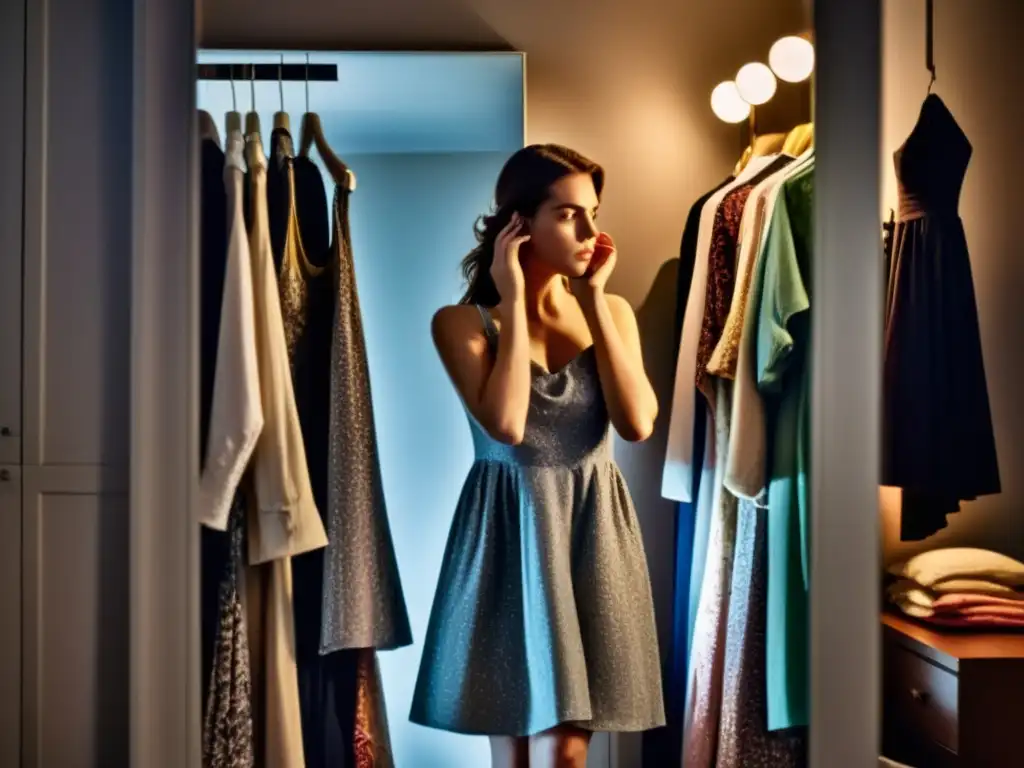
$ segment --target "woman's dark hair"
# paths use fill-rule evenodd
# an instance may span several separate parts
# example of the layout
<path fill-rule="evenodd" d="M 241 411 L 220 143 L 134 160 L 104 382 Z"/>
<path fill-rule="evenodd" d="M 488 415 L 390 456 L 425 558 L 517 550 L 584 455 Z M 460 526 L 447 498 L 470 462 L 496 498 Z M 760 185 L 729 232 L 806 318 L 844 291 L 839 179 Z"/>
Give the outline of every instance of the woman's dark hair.
<path fill-rule="evenodd" d="M 492 214 L 479 217 L 474 229 L 478 244 L 462 261 L 462 271 L 468 287 L 460 303 L 493 306 L 499 303 L 500 297 L 490 272 L 493 260 L 495 242 L 499 234 L 512 218 L 514 212 L 528 218 L 532 217 L 549 196 L 551 184 L 566 176 L 584 172 L 592 177 L 596 193 L 600 197 L 604 182 L 604 171 L 599 165 L 571 149 L 557 144 L 538 144 L 528 146 L 515 152 L 504 165 L 498 177 Z"/>

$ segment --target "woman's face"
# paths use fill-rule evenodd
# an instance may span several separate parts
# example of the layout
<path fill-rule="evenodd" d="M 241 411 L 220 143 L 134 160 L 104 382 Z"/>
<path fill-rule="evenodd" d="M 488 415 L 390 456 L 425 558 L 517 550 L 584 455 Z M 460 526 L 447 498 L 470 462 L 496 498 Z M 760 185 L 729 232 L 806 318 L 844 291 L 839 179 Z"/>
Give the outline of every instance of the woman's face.
<path fill-rule="evenodd" d="M 595 224 L 599 201 L 590 174 L 581 173 L 564 176 L 551 186 L 549 196 L 528 223 L 529 240 L 525 248 L 524 253 L 557 274 L 573 277 L 582 277 L 589 266 L 599 232 Z"/>

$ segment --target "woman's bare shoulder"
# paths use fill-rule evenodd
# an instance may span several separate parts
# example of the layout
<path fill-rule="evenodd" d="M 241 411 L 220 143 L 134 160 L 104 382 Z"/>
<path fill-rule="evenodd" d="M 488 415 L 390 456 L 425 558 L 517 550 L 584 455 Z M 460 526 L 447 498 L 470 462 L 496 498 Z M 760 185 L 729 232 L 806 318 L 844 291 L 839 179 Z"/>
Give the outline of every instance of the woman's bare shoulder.
<path fill-rule="evenodd" d="M 431 325 L 432 335 L 437 345 L 463 344 L 485 336 L 485 331 L 481 314 L 477 307 L 471 304 L 457 304 L 440 307 L 434 314 Z"/>

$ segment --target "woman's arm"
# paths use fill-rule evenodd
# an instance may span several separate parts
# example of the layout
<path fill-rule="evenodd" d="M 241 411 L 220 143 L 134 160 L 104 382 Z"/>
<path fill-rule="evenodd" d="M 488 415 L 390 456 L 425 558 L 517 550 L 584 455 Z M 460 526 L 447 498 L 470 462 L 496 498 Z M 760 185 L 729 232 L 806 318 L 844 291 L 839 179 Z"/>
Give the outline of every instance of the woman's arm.
<path fill-rule="evenodd" d="M 601 387 L 612 424 L 623 439 L 632 442 L 643 441 L 651 435 L 658 412 L 657 398 L 645 372 L 636 319 L 628 302 L 621 297 L 607 294 L 600 289 L 595 291 L 582 291 L 579 299 L 594 341 Z"/>
<path fill-rule="evenodd" d="M 530 398 L 531 380 L 529 340 L 524 301 L 520 299 L 500 304 L 502 327 L 496 355 L 492 357 L 478 310 L 474 306 L 460 305 L 444 307 L 435 314 L 432 324 L 432 333 L 436 348 L 454 385 L 470 412 L 490 435 L 503 443 L 515 445 L 523 440 Z"/>

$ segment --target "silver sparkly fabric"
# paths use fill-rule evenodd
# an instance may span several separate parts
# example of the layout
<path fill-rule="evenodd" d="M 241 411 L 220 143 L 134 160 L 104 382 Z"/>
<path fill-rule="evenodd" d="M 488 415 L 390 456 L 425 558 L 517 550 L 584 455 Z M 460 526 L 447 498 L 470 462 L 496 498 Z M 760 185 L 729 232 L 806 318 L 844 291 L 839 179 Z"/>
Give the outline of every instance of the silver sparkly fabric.
<path fill-rule="evenodd" d="M 202 735 L 203 768 L 251 768 L 255 765 L 253 716 L 251 702 L 250 658 L 244 608 L 239 587 L 238 571 L 243 565 L 243 551 L 245 507 L 243 493 L 237 492 L 230 512 L 228 533 L 230 544 L 230 552 L 220 586 L 218 627 Z"/>
<path fill-rule="evenodd" d="M 596 731 L 640 731 L 665 724 L 659 654 L 647 564 L 636 514 L 625 481 L 611 456 L 609 423 L 592 346 L 554 373 L 535 367 L 524 440 L 517 447 L 499 443 L 469 416 L 476 456 L 455 511 L 430 617 L 409 719 L 418 724 L 462 733 L 524 736 L 567 722 Z M 486 310 L 480 309 L 492 350 L 497 344 L 497 331 Z"/>
<path fill-rule="evenodd" d="M 688 768 L 713 768 L 716 764 L 723 689 L 724 655 L 731 586 L 736 529 L 737 499 L 723 487 L 724 461 L 716 460 L 725 453 L 728 444 L 730 424 L 728 403 L 731 398 L 732 382 L 716 379 L 715 437 L 713 449 L 715 472 L 710 488 L 701 487 L 700 493 L 713 493 L 712 515 L 691 656 L 683 741 L 683 764 Z"/>
<path fill-rule="evenodd" d="M 767 730 L 765 656 L 766 594 L 767 582 L 767 537 L 768 511 L 747 500 L 739 500 L 724 665 L 724 681 L 716 768 L 803 768 L 806 764 L 806 729 L 799 729 L 771 732 Z"/>
<path fill-rule="evenodd" d="M 411 644 L 412 636 L 388 520 L 379 462 L 365 342 L 355 276 L 348 217 L 348 189 L 335 188 L 333 216 L 336 280 L 336 300 L 331 355 L 329 475 L 327 522 L 329 540 L 324 560 L 321 648 L 323 654 L 349 648 L 393 649 Z"/>

